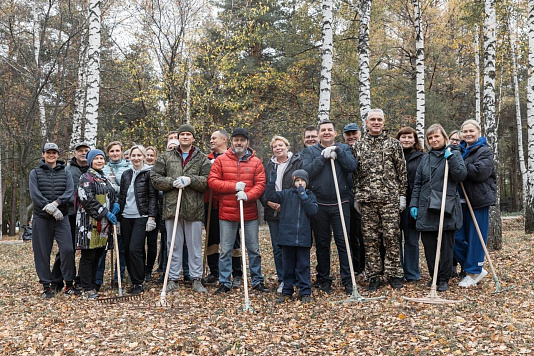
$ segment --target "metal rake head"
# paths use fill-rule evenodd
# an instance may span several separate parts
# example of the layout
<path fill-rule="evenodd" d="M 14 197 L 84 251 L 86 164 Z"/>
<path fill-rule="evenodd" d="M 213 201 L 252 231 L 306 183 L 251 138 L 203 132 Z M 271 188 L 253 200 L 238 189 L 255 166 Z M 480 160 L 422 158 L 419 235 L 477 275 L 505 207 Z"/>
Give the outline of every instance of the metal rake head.
<path fill-rule="evenodd" d="M 97 302 L 101 304 L 113 304 L 125 301 L 130 301 L 139 300 L 143 299 L 141 295 L 128 295 L 126 296 L 121 296 L 98 299 L 97 298 Z"/>

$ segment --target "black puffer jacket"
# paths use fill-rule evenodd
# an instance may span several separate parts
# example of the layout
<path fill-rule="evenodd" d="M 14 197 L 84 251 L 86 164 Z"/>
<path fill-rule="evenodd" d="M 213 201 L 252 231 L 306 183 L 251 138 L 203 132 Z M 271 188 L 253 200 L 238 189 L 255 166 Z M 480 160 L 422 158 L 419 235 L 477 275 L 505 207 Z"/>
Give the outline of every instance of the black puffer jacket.
<path fill-rule="evenodd" d="M 293 187 L 293 183 L 292 174 L 295 170 L 300 169 L 302 165 L 302 161 L 299 154 L 292 155 L 286 168 L 283 175 L 282 182 L 282 189 L 289 189 Z M 267 201 L 265 192 L 260 199 L 260 201 L 264 207 L 264 219 L 267 221 L 275 221 L 279 220 L 279 213 L 267 205 Z M 275 164 L 271 158 L 265 167 L 266 175 L 275 168 Z"/>
<path fill-rule="evenodd" d="M 410 202 L 415 181 L 417 169 L 421 161 L 425 154 L 423 151 L 413 151 L 407 154 L 405 151 L 406 164 L 408 183 L 408 187 L 406 197 L 407 205 Z M 406 228 L 415 229 L 416 227 L 416 221 L 412 218 L 410 214 L 409 209 L 406 209 L 401 212 L 400 227 L 403 229 L 408 229 Z"/>
<path fill-rule="evenodd" d="M 158 214 L 158 192 L 152 184 L 150 177 L 150 169 L 144 169 L 138 173 L 134 183 L 134 189 L 136 205 L 140 215 L 147 215 L 155 218 Z M 128 169 L 121 175 L 121 183 L 119 195 L 120 214 L 122 214 L 125 206 L 128 189 L 132 181 L 133 173 L 133 169 Z"/>
<path fill-rule="evenodd" d="M 55 168 L 51 168 L 42 158 L 38 166 L 30 172 L 29 179 L 29 187 L 30 195 L 33 201 L 33 214 L 40 217 L 54 219 L 53 216 L 42 210 L 45 206 L 53 201 L 59 202 L 58 209 L 65 215 L 67 215 L 68 209 L 68 203 L 74 193 L 73 183 L 71 174 L 65 169 L 65 165 L 63 161 L 57 161 Z"/>
<path fill-rule="evenodd" d="M 414 207 L 418 208 L 416 227 L 418 231 L 439 231 L 439 225 L 440 215 L 427 211 L 431 190 L 442 192 L 443 188 L 445 165 L 444 151 L 445 147 L 438 150 L 431 150 L 428 155 L 425 155 L 421 161 L 417 170 L 415 182 L 409 207 Z M 451 217 L 444 217 L 443 230 L 455 231 L 462 226 L 462 213 L 458 191 L 458 183 L 464 180 L 467 174 L 465 166 L 458 148 L 450 147 L 454 154 L 448 158 L 449 170 L 447 186 L 447 196 L 455 196 L 455 205 Z"/>
<path fill-rule="evenodd" d="M 463 140 L 460 144 L 461 149 L 467 171 L 467 178 L 463 183 L 473 209 L 476 209 L 493 205 L 495 204 L 497 187 L 496 182 L 495 164 L 492 151 L 486 145 L 486 138 L 482 137 L 474 144 L 468 147 Z"/>
<path fill-rule="evenodd" d="M 75 191 L 77 190 L 79 183 L 80 176 L 84 173 L 86 173 L 89 167 L 87 166 L 80 166 L 74 156 L 69 162 L 66 168 L 70 172 L 72 176 Z M 69 201 L 68 208 L 68 215 L 75 215 L 76 211 L 74 207 L 74 193 Z"/>

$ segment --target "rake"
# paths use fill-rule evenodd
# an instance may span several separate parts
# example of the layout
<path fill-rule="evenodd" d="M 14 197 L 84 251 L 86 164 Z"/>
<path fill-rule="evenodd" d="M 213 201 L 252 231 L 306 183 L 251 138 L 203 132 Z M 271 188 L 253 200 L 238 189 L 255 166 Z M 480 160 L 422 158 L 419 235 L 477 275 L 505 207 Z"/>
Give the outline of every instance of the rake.
<path fill-rule="evenodd" d="M 336 303 L 358 303 L 372 300 L 376 300 L 385 298 L 385 296 L 375 297 L 364 297 L 359 294 L 355 277 L 351 251 L 347 232 L 346 227 L 340 195 L 335 164 L 333 159 L 330 159 L 334 181 L 335 189 L 337 198 L 339 213 L 341 221 L 348 258 L 349 265 L 351 277 L 352 287 L 352 295 L 348 299 L 341 301 L 333 302 Z"/>
<path fill-rule="evenodd" d="M 464 300 L 451 300 L 440 298 L 437 294 L 436 290 L 437 286 L 437 278 L 440 260 L 441 246 L 443 231 L 446 197 L 448 181 L 448 175 L 449 169 L 448 162 L 449 161 L 445 160 L 445 166 L 441 205 L 437 244 L 433 275 L 431 289 L 429 294 L 427 297 L 419 298 L 415 298 L 403 297 L 403 299 L 411 301 L 416 302 L 431 304 L 447 304 L 460 303 Z"/>
<path fill-rule="evenodd" d="M 514 288 L 512 287 L 502 289 L 500 282 L 493 264 L 486 246 L 481 232 L 471 204 L 467 195 L 463 183 L 464 182 L 460 182 L 461 188 L 467 204 L 478 235 L 480 242 L 482 246 L 489 265 L 491 270 L 493 279 L 495 284 L 495 290 L 490 294 L 495 294 L 500 293 Z"/>
<path fill-rule="evenodd" d="M 203 258 L 203 272 L 202 279 L 204 280 L 207 274 L 208 267 L 207 264 L 207 254 L 209 238 L 211 223 L 211 215 L 213 200 L 213 190 L 210 189 L 209 195 L 208 208 L 206 224 L 205 229 L 206 233 L 205 238 L 205 242 Z"/>
<path fill-rule="evenodd" d="M 239 204 L 240 214 L 240 227 L 241 249 L 242 269 L 243 273 L 244 293 L 245 300 L 244 303 L 243 311 L 248 312 L 246 311 L 253 313 L 254 311 L 250 305 L 248 289 L 247 268 L 245 246 L 246 248 L 245 241 L 244 216 L 243 200 L 239 200 L 240 206 Z"/>
<path fill-rule="evenodd" d="M 128 296 L 123 295 L 121 278 L 119 253 L 117 253 L 116 264 L 117 277 L 118 285 L 118 296 L 106 298 L 98 299 L 97 300 L 98 303 L 107 304 L 112 304 L 124 301 L 141 300 L 141 294 L 135 295 L 126 295 Z M 116 225 L 113 225 L 113 230 L 114 248 L 116 247 L 118 250 L 118 245 L 117 230 Z M 113 266 L 113 260 L 112 263 Z M 112 257 L 113 259 L 113 254 Z"/>

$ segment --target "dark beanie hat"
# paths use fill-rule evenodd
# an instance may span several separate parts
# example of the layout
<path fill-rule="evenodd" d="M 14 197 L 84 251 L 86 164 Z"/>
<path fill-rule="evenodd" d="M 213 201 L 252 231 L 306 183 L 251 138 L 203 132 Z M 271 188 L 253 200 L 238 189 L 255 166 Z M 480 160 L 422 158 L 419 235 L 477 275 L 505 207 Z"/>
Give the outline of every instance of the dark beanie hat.
<path fill-rule="evenodd" d="M 91 169 L 92 167 L 92 162 L 95 157 L 99 155 L 102 155 L 104 158 L 105 159 L 106 157 L 103 151 L 99 149 L 93 149 L 87 152 L 86 156 L 88 162 L 88 165 Z"/>
<path fill-rule="evenodd" d="M 293 179 L 293 183 L 297 178 L 302 178 L 306 183 L 307 187 L 309 184 L 309 178 L 308 174 L 305 170 L 301 169 L 297 169 L 299 170 L 295 170 L 292 175 Z"/>
<path fill-rule="evenodd" d="M 177 133 L 178 131 L 178 136 L 183 132 L 190 132 L 193 136 L 195 139 L 195 132 L 194 127 L 188 124 L 184 124 L 179 127 Z"/>

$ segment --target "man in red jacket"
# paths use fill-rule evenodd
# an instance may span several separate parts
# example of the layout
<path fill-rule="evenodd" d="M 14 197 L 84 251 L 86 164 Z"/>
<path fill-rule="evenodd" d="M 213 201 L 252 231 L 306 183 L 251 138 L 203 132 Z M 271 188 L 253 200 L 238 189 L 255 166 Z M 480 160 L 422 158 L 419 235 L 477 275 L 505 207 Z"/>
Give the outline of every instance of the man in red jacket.
<path fill-rule="evenodd" d="M 231 147 L 214 161 L 208 179 L 209 187 L 219 195 L 220 250 L 219 263 L 219 287 L 215 294 L 228 293 L 232 285 L 230 277 L 232 270 L 232 260 L 231 255 L 240 221 L 239 201 L 242 200 L 244 207 L 243 212 L 244 216 L 245 244 L 248 252 L 251 283 L 254 290 L 265 292 L 270 291 L 263 283 L 264 279 L 261 273 L 261 258 L 259 249 L 258 230 L 258 214 L 256 202 L 263 194 L 265 187 L 265 173 L 261 160 L 255 156 L 254 151 L 249 147 L 249 134 L 247 130 L 242 128 L 236 128 L 231 135 Z"/>

